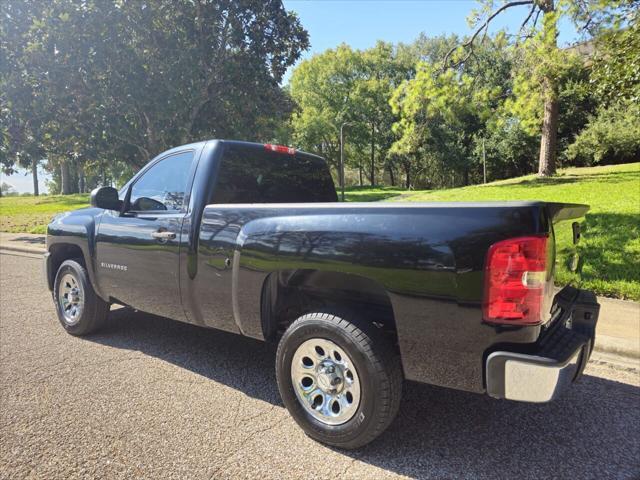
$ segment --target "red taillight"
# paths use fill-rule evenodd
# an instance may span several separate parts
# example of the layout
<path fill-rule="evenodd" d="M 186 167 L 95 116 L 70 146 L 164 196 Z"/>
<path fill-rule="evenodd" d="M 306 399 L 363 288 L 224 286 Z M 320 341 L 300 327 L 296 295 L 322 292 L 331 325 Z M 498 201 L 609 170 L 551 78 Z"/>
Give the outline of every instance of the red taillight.
<path fill-rule="evenodd" d="M 277 152 L 282 153 L 293 155 L 297 152 L 296 151 L 295 148 L 281 145 L 268 144 L 264 144 L 265 149 Z"/>
<path fill-rule="evenodd" d="M 507 324 L 526 325 L 536 324 L 542 321 L 541 312 L 544 298 L 546 281 L 546 256 L 547 237 L 530 236 L 516 238 L 502 241 L 491 246 L 488 252 L 485 270 L 485 288 L 483 310 L 484 321 Z"/>

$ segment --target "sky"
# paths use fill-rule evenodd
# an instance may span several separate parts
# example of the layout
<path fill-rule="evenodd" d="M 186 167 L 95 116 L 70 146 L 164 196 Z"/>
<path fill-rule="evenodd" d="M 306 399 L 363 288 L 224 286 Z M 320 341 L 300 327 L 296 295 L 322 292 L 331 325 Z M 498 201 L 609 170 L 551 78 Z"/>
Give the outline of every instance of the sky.
<path fill-rule="evenodd" d="M 0 183 L 6 183 L 12 186 L 14 191 L 21 193 L 33 193 L 33 182 L 31 172 L 31 170 L 19 169 L 18 173 L 8 176 L 1 172 L 0 173 Z M 50 175 L 43 168 L 39 168 L 38 172 L 39 174 L 39 189 L 40 193 L 48 193 L 45 183 L 45 180 L 50 178 Z"/>
<path fill-rule="evenodd" d="M 422 32 L 429 36 L 437 36 L 443 34 L 455 33 L 461 36 L 467 35 L 472 31 L 467 22 L 468 15 L 474 8 L 478 8 L 479 4 L 476 0 L 284 0 L 285 9 L 297 12 L 302 24 L 309 31 L 311 47 L 302 56 L 299 62 L 325 50 L 345 43 L 357 49 L 364 49 L 372 47 L 378 39 L 394 43 L 402 42 L 410 43 Z M 527 6 L 509 8 L 493 20 L 490 32 L 505 29 L 516 33 L 528 12 Z M 33 192 L 30 172 L 23 172 L 16 175 L 8 176 L 2 175 L 2 181 L 9 183 L 19 192 Z M 578 36 L 571 23 L 563 19 L 559 26 L 559 45 L 565 45 L 578 41 Z M 45 189 L 44 180 L 49 177 L 43 172 L 40 184 L 41 190 Z M 292 69 L 289 69 L 284 81 L 287 82 Z"/>
<path fill-rule="evenodd" d="M 311 47 L 303 55 L 301 60 L 309 58 L 314 54 L 339 45 L 343 42 L 357 49 L 364 49 L 374 46 L 378 39 L 394 43 L 411 43 L 422 32 L 429 36 L 454 33 L 463 36 L 474 32 L 467 22 L 467 18 L 473 9 L 477 9 L 481 3 L 475 0 L 284 0 L 285 9 L 297 12 L 302 24 L 309 32 Z M 500 13 L 490 24 L 490 34 L 504 28 L 513 33 L 517 32 L 529 11 L 528 6 L 524 5 L 510 8 Z M 575 42 L 579 37 L 570 21 L 562 19 L 559 26 L 559 45 L 563 46 Z M 291 68 L 285 82 L 290 74 Z"/>

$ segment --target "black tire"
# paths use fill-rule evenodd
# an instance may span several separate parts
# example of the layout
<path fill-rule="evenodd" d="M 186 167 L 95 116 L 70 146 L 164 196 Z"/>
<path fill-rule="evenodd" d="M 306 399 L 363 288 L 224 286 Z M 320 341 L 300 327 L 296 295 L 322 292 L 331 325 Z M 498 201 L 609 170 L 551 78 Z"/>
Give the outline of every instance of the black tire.
<path fill-rule="evenodd" d="M 89 334 L 96 331 L 104 324 L 109 312 L 110 304 L 98 297 L 93 288 L 89 280 L 88 274 L 84 266 L 76 259 L 64 261 L 60 266 L 56 274 L 53 291 L 53 298 L 55 303 L 59 321 L 65 330 L 69 333 L 75 336 L 81 336 Z M 68 297 L 64 297 L 64 293 L 60 295 L 60 285 L 64 278 L 66 286 L 70 277 L 74 278 L 80 288 L 82 308 L 77 310 L 78 316 L 72 320 L 65 316 L 63 304 Z"/>
<path fill-rule="evenodd" d="M 374 325 L 346 316 L 339 316 L 328 313 L 311 313 L 298 318 L 286 331 L 280 341 L 276 356 L 276 372 L 279 390 L 283 401 L 290 414 L 309 436 L 323 443 L 343 449 L 355 449 L 370 443 L 388 427 L 395 417 L 399 407 L 402 392 L 403 376 L 399 356 L 390 341 L 382 335 Z M 360 400 L 354 415 L 344 423 L 337 425 L 330 425 L 314 417 L 299 401 L 294 388 L 291 372 L 292 362 L 297 349 L 307 340 L 319 338 L 329 340 L 346 352 L 356 369 L 360 384 Z"/>

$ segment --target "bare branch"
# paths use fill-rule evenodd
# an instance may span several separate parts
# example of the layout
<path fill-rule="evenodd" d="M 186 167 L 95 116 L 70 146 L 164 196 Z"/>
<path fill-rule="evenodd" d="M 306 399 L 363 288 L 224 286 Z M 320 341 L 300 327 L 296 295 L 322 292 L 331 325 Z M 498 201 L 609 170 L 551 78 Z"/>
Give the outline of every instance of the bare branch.
<path fill-rule="evenodd" d="M 543 11 L 539 9 L 536 13 L 532 27 L 532 30 L 535 30 L 540 14 Z"/>
<path fill-rule="evenodd" d="M 589 34 L 593 34 L 593 31 L 591 30 L 591 26 L 594 21 L 594 17 L 589 14 L 587 19 L 584 25 L 582 26 L 581 31 L 585 31 L 589 33 Z"/>
<path fill-rule="evenodd" d="M 538 21 L 539 16 L 542 11 L 535 2 L 533 3 L 530 11 L 524 22 L 522 23 L 517 35 L 515 35 L 516 39 L 516 46 L 519 45 L 520 41 L 532 38 L 534 32 Z M 523 35 L 523 31 L 530 20 L 534 12 L 535 12 L 534 20 L 531 28 L 528 33 Z"/>
<path fill-rule="evenodd" d="M 487 24 L 484 30 L 483 36 L 482 37 L 480 41 L 480 45 L 484 44 L 485 41 L 488 33 L 488 27 L 489 25 Z"/>
<path fill-rule="evenodd" d="M 533 3 L 529 12 L 529 13 L 521 25 L 519 32 L 522 32 L 531 18 L 533 14 L 536 9 L 537 5 L 534 3 Z"/>
<path fill-rule="evenodd" d="M 470 48 L 472 49 L 475 41 L 477 37 L 481 32 L 485 31 L 485 37 L 490 22 L 502 12 L 512 7 L 523 5 L 531 5 L 535 6 L 534 0 L 522 0 L 518 1 L 514 1 L 506 3 L 491 13 L 488 17 L 476 30 L 469 40 L 463 44 L 458 46 L 455 46 L 448 51 L 443 60 L 443 70 L 447 68 L 450 56 L 459 48 L 462 47 L 463 49 Z M 464 63 L 470 56 L 470 54 L 468 54 L 463 61 L 457 62 L 454 66 Z"/>

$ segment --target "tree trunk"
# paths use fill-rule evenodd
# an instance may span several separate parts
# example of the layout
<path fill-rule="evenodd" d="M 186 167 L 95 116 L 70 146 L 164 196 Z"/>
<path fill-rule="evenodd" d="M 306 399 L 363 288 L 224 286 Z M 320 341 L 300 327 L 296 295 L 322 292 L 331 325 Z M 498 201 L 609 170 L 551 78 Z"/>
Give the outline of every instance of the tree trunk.
<path fill-rule="evenodd" d="M 359 161 L 359 166 L 358 164 L 359 172 L 359 185 L 362 186 L 363 186 L 363 169 L 361 161 Z"/>
<path fill-rule="evenodd" d="M 78 165 L 78 187 L 79 193 L 85 193 L 86 186 L 85 185 L 85 180 L 84 169 L 82 165 Z"/>
<path fill-rule="evenodd" d="M 60 164 L 61 186 L 61 195 L 67 195 L 71 193 L 71 178 L 68 161 L 64 159 Z"/>
<path fill-rule="evenodd" d="M 545 74 L 542 80 L 544 104 L 544 113 L 540 148 L 538 176 L 548 176 L 553 175 L 556 171 L 556 149 L 559 111 L 558 88 L 557 81 Z M 544 13 L 543 18 L 543 34 L 542 41 L 545 48 L 551 56 L 557 49 L 557 19 L 554 0 L 542 0 L 539 5 L 541 9 Z"/>
<path fill-rule="evenodd" d="M 390 165 L 388 165 L 388 169 L 390 177 L 391 186 L 395 186 L 395 177 L 393 167 Z"/>
<path fill-rule="evenodd" d="M 371 157 L 370 176 L 370 180 L 371 186 L 375 186 L 375 125 L 376 124 L 372 123 L 371 128 Z"/>
<path fill-rule="evenodd" d="M 39 196 L 39 186 L 37 169 L 38 165 L 38 161 L 36 159 L 32 159 L 31 164 L 33 183 L 33 192 L 34 196 Z"/>
<path fill-rule="evenodd" d="M 410 189 L 411 184 L 410 181 L 411 181 L 410 174 L 410 165 L 408 162 L 404 164 L 405 173 L 406 177 L 405 187 L 406 189 Z"/>
<path fill-rule="evenodd" d="M 544 113 L 540 149 L 538 175 L 542 177 L 554 175 L 556 171 L 556 147 L 558 126 L 559 108 L 559 103 L 556 95 L 551 86 L 549 85 L 550 81 L 545 78 L 545 90 L 547 90 L 545 97 Z"/>

